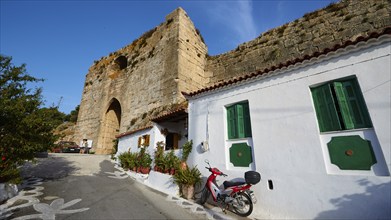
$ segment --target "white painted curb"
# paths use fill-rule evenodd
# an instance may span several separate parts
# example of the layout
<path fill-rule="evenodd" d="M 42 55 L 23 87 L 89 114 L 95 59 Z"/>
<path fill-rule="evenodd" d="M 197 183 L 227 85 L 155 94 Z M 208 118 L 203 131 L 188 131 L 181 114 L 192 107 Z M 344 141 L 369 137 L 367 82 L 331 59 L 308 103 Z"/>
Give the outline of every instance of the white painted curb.
<path fill-rule="evenodd" d="M 11 198 L 16 196 L 18 193 L 18 189 L 17 185 L 8 183 L 1 183 L 0 186 L 0 203 L 1 203 Z"/>

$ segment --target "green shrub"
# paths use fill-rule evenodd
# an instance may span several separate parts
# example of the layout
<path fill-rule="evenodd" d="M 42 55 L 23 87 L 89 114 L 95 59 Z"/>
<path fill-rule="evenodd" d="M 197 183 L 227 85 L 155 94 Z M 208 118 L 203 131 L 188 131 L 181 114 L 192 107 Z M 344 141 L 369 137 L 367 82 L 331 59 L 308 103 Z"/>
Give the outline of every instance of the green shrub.
<path fill-rule="evenodd" d="M 182 161 L 187 161 L 188 157 L 192 150 L 192 146 L 193 144 L 191 139 L 190 141 L 188 141 L 183 145 L 182 150 Z"/>
<path fill-rule="evenodd" d="M 201 182 L 201 174 L 197 167 L 195 165 L 195 167 L 183 170 L 178 170 L 173 176 L 173 182 L 179 186 L 186 185 L 191 185 L 200 184 Z"/>
<path fill-rule="evenodd" d="M 158 142 L 157 145 L 156 152 L 155 150 L 154 157 L 154 162 L 155 166 L 159 167 L 160 168 L 164 169 L 164 143 L 162 142 Z"/>
<path fill-rule="evenodd" d="M 151 156 L 148 152 L 144 152 L 144 153 L 141 157 L 140 165 L 141 167 L 145 167 L 146 168 L 151 166 L 152 160 Z"/>
<path fill-rule="evenodd" d="M 165 155 L 165 162 L 166 164 L 165 169 L 178 169 L 180 163 L 180 159 L 176 156 L 174 150 L 172 149 L 169 153 Z"/>
<path fill-rule="evenodd" d="M 123 153 L 118 156 L 118 160 L 120 161 L 121 167 L 125 168 L 126 169 L 133 169 L 136 165 L 137 157 L 137 153 L 135 153 L 128 151 Z"/>

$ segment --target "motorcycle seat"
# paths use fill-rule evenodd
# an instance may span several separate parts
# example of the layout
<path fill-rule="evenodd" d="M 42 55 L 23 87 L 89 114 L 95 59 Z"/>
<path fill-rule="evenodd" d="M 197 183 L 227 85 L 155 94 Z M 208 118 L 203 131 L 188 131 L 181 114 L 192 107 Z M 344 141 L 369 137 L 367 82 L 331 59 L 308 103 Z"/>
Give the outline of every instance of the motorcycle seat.
<path fill-rule="evenodd" d="M 238 182 L 228 181 L 224 181 L 223 184 L 225 189 L 229 187 L 237 186 L 246 184 L 247 183 L 242 181 Z"/>

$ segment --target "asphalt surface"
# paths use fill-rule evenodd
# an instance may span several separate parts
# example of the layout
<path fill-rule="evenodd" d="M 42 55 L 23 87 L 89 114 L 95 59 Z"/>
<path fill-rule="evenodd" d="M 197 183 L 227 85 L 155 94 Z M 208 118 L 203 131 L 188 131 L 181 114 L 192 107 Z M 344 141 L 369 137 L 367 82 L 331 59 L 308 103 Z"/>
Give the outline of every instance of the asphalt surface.
<path fill-rule="evenodd" d="M 208 217 L 204 214 L 198 214 L 175 203 L 167 200 L 167 195 L 151 189 L 126 176 L 122 178 L 113 178 L 113 173 L 118 172 L 108 156 L 75 154 L 49 154 L 49 158 L 39 158 L 36 164 L 29 163 L 24 166 L 22 173 L 25 180 L 20 194 L 3 205 L 3 209 L 0 213 L 0 219 L 204 219 Z"/>

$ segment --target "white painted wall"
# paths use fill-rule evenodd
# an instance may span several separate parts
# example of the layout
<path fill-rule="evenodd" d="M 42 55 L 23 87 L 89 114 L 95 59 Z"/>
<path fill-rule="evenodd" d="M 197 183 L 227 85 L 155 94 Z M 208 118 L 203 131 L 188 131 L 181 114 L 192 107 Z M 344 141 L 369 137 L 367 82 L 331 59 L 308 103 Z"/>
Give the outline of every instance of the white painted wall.
<path fill-rule="evenodd" d="M 138 152 L 141 148 L 138 148 L 138 137 L 145 135 L 150 135 L 150 144 L 147 150 L 154 159 L 154 153 L 157 147 L 156 143 L 160 141 L 166 142 L 165 136 L 159 131 L 163 128 L 167 128 L 171 132 L 182 133 L 182 138 L 177 145 L 181 148 L 185 142 L 186 144 L 187 138 L 185 137 L 184 130 L 185 130 L 184 125 L 179 126 L 176 124 L 165 123 L 162 125 L 154 124 L 153 128 L 143 130 L 123 137 L 119 138 L 118 149 L 116 156 L 117 158 L 122 153 L 130 150 L 132 152 Z M 174 150 L 176 156 L 181 157 L 182 153 L 181 149 Z M 167 154 L 170 151 L 166 151 Z"/>
<path fill-rule="evenodd" d="M 225 105 L 248 100 L 250 110 L 255 161 L 254 167 L 262 176 L 261 182 L 253 187 L 258 199 L 252 216 L 262 218 L 298 218 L 302 219 L 323 218 L 368 218 L 372 219 L 387 218 L 391 215 L 390 180 L 389 172 L 391 168 L 390 137 L 391 108 L 390 93 L 390 54 L 391 48 L 389 40 L 378 45 L 365 45 L 361 48 L 354 47 L 338 54 L 333 53 L 320 62 L 314 60 L 303 65 L 283 71 L 283 73 L 256 81 L 246 83 L 234 88 L 211 92 L 189 99 L 189 140 L 193 140 L 195 148 L 189 158 L 189 164 L 198 165 L 203 175 L 208 177 L 209 173 L 204 167 L 204 160 L 208 159 L 212 166 L 218 167 L 230 176 L 226 178 L 219 177 L 221 185 L 224 180 L 244 176 L 243 170 L 230 168 L 227 141 Z M 325 136 L 320 135 L 310 90 L 310 86 L 355 74 L 358 80 L 374 126 L 374 136 L 378 141 L 376 152 L 381 174 L 373 171 L 347 172 L 339 173 L 326 168 L 328 165 L 325 159 L 324 142 Z M 200 145 L 204 140 L 209 142 L 209 151 L 203 152 Z M 273 181 L 274 190 L 268 189 L 268 180 Z M 365 137 L 364 132 L 356 131 Z"/>
<path fill-rule="evenodd" d="M 180 134 L 181 135 L 181 139 L 178 142 L 178 147 L 181 148 L 187 141 L 187 136 L 186 138 L 187 132 L 187 131 L 185 127 L 185 121 L 178 123 L 169 122 L 165 122 L 157 124 L 155 124 L 155 126 L 159 131 L 160 133 L 160 129 L 162 129 L 166 128 L 169 132 L 174 133 Z M 160 139 L 158 140 L 165 142 L 165 136 L 160 134 L 158 138 Z"/>
<path fill-rule="evenodd" d="M 122 153 L 126 152 L 130 150 L 132 152 L 137 152 L 139 151 L 138 142 L 138 138 L 141 136 L 150 134 L 150 145 L 148 148 L 148 153 L 149 151 L 151 155 L 153 155 L 154 149 L 157 146 L 154 146 L 156 136 L 154 135 L 156 131 L 152 128 L 150 129 L 146 129 L 120 138 L 119 141 L 118 146 L 118 150 L 116 154 L 116 157 Z"/>
<path fill-rule="evenodd" d="M 119 138 L 118 149 L 116 155 L 116 159 L 121 154 L 130 150 L 132 152 L 138 152 L 140 149 L 136 146 L 138 146 L 138 139 L 140 136 L 150 134 L 150 145 L 147 149 L 153 159 L 157 147 L 156 143 L 160 141 L 165 142 L 165 136 L 159 131 L 163 128 L 167 128 L 171 132 L 175 132 L 180 133 L 178 125 L 174 126 L 169 124 L 157 125 L 159 124 L 155 124 L 152 128 L 144 130 Z M 171 175 L 165 174 L 159 172 L 155 172 L 151 170 L 151 171 L 147 178 L 142 182 L 145 184 L 155 189 L 170 195 L 178 196 L 179 191 L 179 187 L 173 183 Z M 176 156 L 181 157 L 182 153 L 182 149 L 178 149 L 174 151 Z M 182 140 L 179 142 L 179 146 L 182 146 L 187 140 L 183 134 Z M 151 168 L 153 169 L 154 163 L 153 161 Z M 168 153 L 169 151 L 164 152 Z M 184 126 L 182 129 L 184 130 Z"/>

